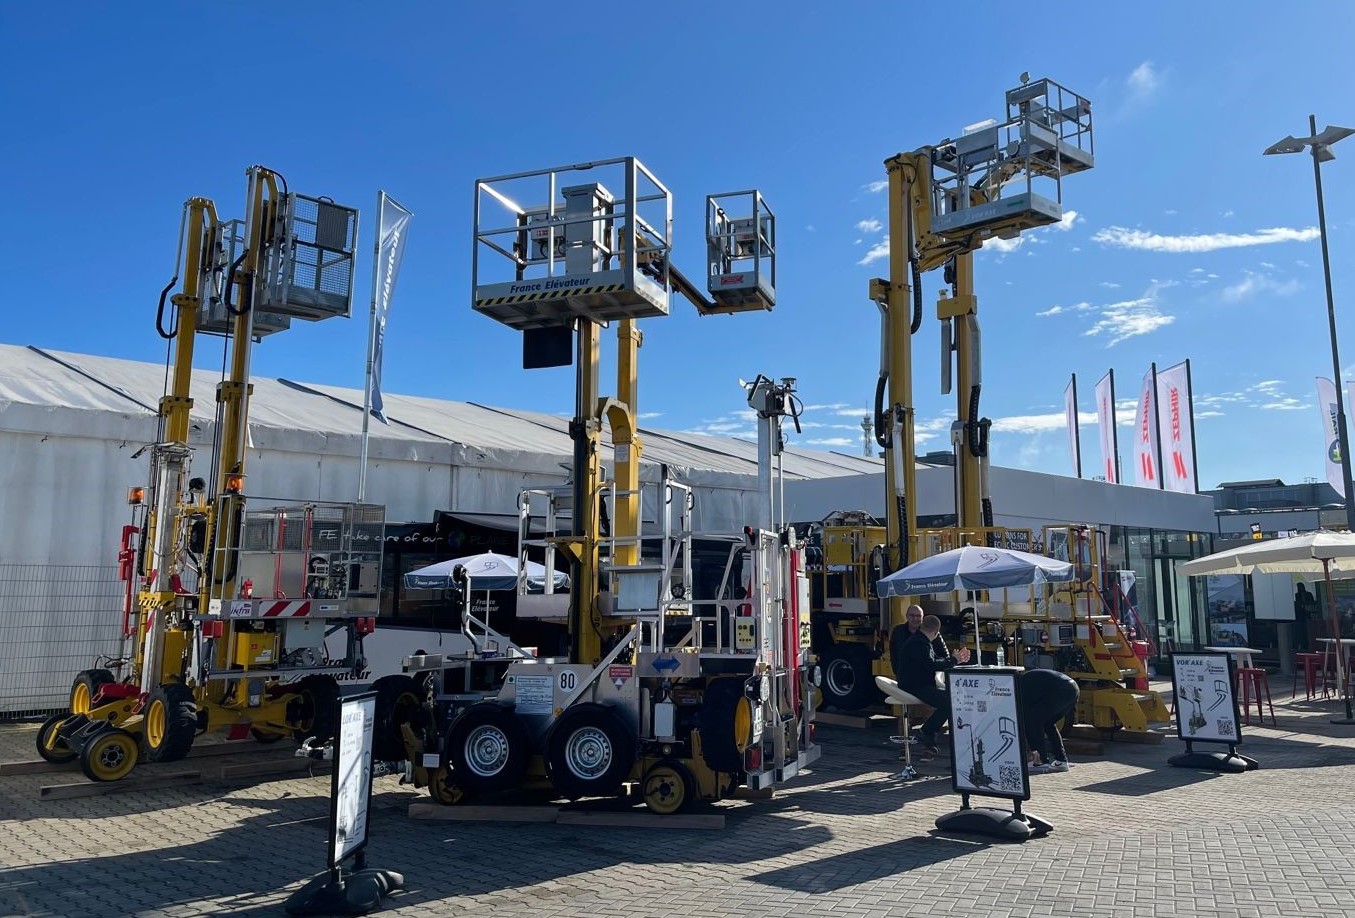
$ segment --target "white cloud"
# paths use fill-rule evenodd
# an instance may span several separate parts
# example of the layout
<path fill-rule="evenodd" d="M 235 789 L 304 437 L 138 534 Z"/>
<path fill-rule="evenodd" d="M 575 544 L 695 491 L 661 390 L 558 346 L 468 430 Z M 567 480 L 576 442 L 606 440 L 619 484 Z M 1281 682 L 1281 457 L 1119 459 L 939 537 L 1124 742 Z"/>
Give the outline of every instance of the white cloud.
<path fill-rule="evenodd" d="M 642 412 L 638 415 L 637 420 L 650 420 L 661 417 L 664 414 L 661 412 Z"/>
<path fill-rule="evenodd" d="M 878 232 L 884 227 L 880 220 L 872 218 L 857 221 L 856 228 L 860 231 L 866 233 L 873 233 Z"/>
<path fill-rule="evenodd" d="M 1061 231 L 1067 231 L 1073 228 L 1074 224 L 1085 222 L 1085 218 L 1076 210 L 1068 210 L 1063 215 L 1059 222 L 1053 227 Z"/>
<path fill-rule="evenodd" d="M 1117 289 L 1121 287 L 1121 283 L 1106 281 L 1099 282 L 1099 286 L 1112 289 Z"/>
<path fill-rule="evenodd" d="M 811 232 L 815 232 L 815 226 L 811 224 L 805 226 L 806 231 Z"/>
<path fill-rule="evenodd" d="M 1222 218 L 1229 218 L 1233 217 L 1236 213 L 1230 209 L 1222 213 Z"/>
<path fill-rule="evenodd" d="M 808 439 L 804 441 L 807 445 L 826 447 L 841 447 L 860 446 L 860 443 L 845 437 L 830 437 L 826 438 Z"/>
<path fill-rule="evenodd" d="M 878 193 L 888 188 L 888 179 L 873 181 L 863 186 L 868 192 L 874 193 Z"/>
<path fill-rule="evenodd" d="M 1048 317 L 1073 312 L 1084 312 L 1092 310 L 1094 307 L 1089 303 L 1083 302 L 1068 306 L 1056 305 L 1048 309 L 1034 314 L 1038 317 Z"/>
<path fill-rule="evenodd" d="M 1248 299 L 1259 294 L 1267 294 L 1280 297 L 1291 296 L 1299 289 L 1299 283 L 1296 279 L 1278 280 L 1268 275 L 1256 273 L 1248 270 L 1242 280 L 1225 288 L 1222 293 L 1223 299 L 1229 302 L 1236 302 Z"/>
<path fill-rule="evenodd" d="M 1174 316 L 1164 314 L 1159 308 L 1159 292 L 1167 287 L 1173 286 L 1173 282 L 1160 282 L 1154 281 L 1143 295 L 1136 299 L 1113 303 L 1102 308 L 1100 319 L 1083 334 L 1089 336 L 1106 335 L 1108 339 L 1106 347 L 1110 347 L 1129 338 L 1148 334 L 1175 321 Z"/>
<path fill-rule="evenodd" d="M 1151 61 L 1144 61 L 1131 72 L 1126 81 L 1132 97 L 1138 100 L 1145 101 L 1150 98 L 1161 88 L 1163 81 L 1161 74 L 1157 71 Z"/>
<path fill-rule="evenodd" d="M 1247 234 L 1220 233 L 1188 235 L 1167 235 L 1114 226 L 1097 231 L 1092 237 L 1094 241 L 1113 247 L 1172 253 L 1194 253 L 1287 242 L 1304 242 L 1316 239 L 1319 233 L 1317 228 L 1265 228 Z"/>
<path fill-rule="evenodd" d="M 872 246 L 866 253 L 857 263 L 859 265 L 867 265 L 889 256 L 889 241 L 887 237 L 886 238 Z"/>
<path fill-rule="evenodd" d="M 992 238 L 983 242 L 983 250 L 1005 254 L 1015 251 L 1023 245 L 1030 237 L 1022 235 L 1010 239 L 996 238 Z"/>

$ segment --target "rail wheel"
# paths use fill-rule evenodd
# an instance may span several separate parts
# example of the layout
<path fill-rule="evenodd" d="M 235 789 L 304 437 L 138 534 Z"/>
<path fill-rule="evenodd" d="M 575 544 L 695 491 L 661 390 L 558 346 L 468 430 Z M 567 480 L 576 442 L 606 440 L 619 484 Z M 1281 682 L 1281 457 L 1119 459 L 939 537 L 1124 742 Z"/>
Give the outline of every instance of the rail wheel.
<path fill-rule="evenodd" d="M 316 674 L 304 677 L 295 686 L 296 699 L 288 704 L 288 724 L 293 727 L 293 736 L 298 743 L 312 737 L 320 744 L 334 737 L 337 728 L 338 708 L 341 693 L 337 681 L 330 676 Z"/>
<path fill-rule="evenodd" d="M 138 762 L 138 745 L 135 736 L 120 728 L 107 727 L 86 741 L 80 752 L 80 766 L 85 775 L 93 781 L 104 782 L 117 781 L 127 776 Z"/>
<path fill-rule="evenodd" d="M 870 704 L 878 694 L 873 680 L 869 649 L 861 645 L 844 644 L 831 647 L 823 654 L 822 671 L 822 689 L 824 704 L 845 710 L 858 710 Z"/>
<path fill-rule="evenodd" d="M 93 699 L 104 684 L 112 684 L 115 680 L 111 672 L 105 669 L 94 669 L 79 672 L 73 681 L 70 698 L 70 713 L 75 714 L 87 714 L 92 708 Z"/>
<path fill-rule="evenodd" d="M 642 797 L 648 810 L 660 815 L 672 815 L 685 809 L 692 803 L 694 783 L 689 771 L 680 763 L 672 760 L 663 760 L 652 766 L 644 775 L 641 786 Z"/>
<path fill-rule="evenodd" d="M 428 788 L 430 795 L 437 803 L 448 806 L 454 805 L 460 802 L 464 795 L 460 789 L 448 782 L 449 775 L 445 769 L 437 768 L 430 773 Z"/>
<path fill-rule="evenodd" d="M 744 753 L 751 741 L 753 715 L 751 700 L 744 694 L 742 678 L 726 677 L 710 681 L 706 687 L 699 715 L 702 744 L 702 756 L 707 766 L 713 771 L 727 773 L 741 772 L 744 767 Z"/>
<path fill-rule="evenodd" d="M 182 759 L 188 754 L 197 733 L 198 724 L 196 702 L 192 691 L 186 686 L 176 683 L 167 683 L 159 686 L 151 692 L 144 711 L 143 738 L 146 760 L 152 762 L 170 762 Z"/>
<path fill-rule="evenodd" d="M 408 757 L 402 730 L 402 725 L 416 721 L 421 718 L 425 693 L 414 679 L 405 675 L 396 674 L 382 677 L 373 684 L 372 688 L 376 693 L 372 754 L 375 761 L 402 761 Z"/>
<path fill-rule="evenodd" d="M 71 749 L 64 739 L 57 735 L 57 728 L 70 716 L 66 714 L 58 714 L 48 719 L 41 725 L 36 738 L 37 753 L 48 763 L 59 764 L 69 763 L 77 759 L 79 755 L 77 751 Z"/>
<path fill-rule="evenodd" d="M 527 730 L 513 709 L 490 702 L 481 702 L 466 708 L 452 724 L 448 732 L 444 749 L 444 760 L 452 765 L 455 783 L 470 793 L 481 794 L 502 791 L 520 783 L 525 774 L 529 756 Z"/>
<path fill-rule="evenodd" d="M 586 702 L 568 708 L 560 717 L 551 731 L 547 743 L 546 767 L 553 786 L 563 795 L 572 799 L 587 796 L 606 796 L 615 794 L 635 765 L 636 743 L 628 727 L 606 706 Z"/>

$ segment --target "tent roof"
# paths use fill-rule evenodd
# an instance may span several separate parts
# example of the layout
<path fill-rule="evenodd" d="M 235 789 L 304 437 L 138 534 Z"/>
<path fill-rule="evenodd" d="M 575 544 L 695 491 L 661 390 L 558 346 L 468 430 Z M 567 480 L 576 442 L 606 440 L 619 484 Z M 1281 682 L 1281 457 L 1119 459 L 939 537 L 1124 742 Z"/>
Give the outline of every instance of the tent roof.
<path fill-rule="evenodd" d="M 9 407 L 22 404 L 38 410 L 63 408 L 152 418 L 165 387 L 166 368 L 157 364 L 0 343 L 0 418 Z M 549 414 L 383 392 L 388 425 L 370 424 L 370 440 L 455 444 L 468 448 L 566 456 L 572 454 L 567 418 Z M 250 429 L 361 437 L 363 390 L 298 382 L 280 378 L 254 377 L 250 413 Z M 741 474 L 756 474 L 757 445 L 740 439 L 641 427 L 645 461 L 694 469 Z M 880 459 L 787 446 L 781 465 L 788 478 L 824 478 L 882 471 Z M 191 389 L 194 422 L 213 422 L 220 371 L 194 368 Z"/>

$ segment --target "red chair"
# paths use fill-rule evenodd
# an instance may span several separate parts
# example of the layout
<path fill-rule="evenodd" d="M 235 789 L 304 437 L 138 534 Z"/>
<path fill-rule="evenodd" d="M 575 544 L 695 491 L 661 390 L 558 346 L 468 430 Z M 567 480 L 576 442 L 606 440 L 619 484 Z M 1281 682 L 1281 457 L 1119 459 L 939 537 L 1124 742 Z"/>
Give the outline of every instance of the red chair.
<path fill-rule="evenodd" d="M 1306 695 L 1307 700 L 1313 699 L 1317 690 L 1317 681 L 1320 672 L 1322 679 L 1322 698 L 1327 698 L 1330 693 L 1330 681 L 1328 677 L 1329 670 L 1323 665 L 1323 654 L 1319 652 L 1297 652 L 1295 656 L 1295 669 L 1294 682 L 1291 694 L 1291 699 L 1296 697 L 1297 684 L 1301 673 L 1305 681 Z"/>
<path fill-rule="evenodd" d="M 1262 693 L 1264 693 L 1264 701 L 1269 706 L 1273 725 L 1278 726 L 1275 716 L 1268 683 L 1268 675 L 1264 669 L 1257 667 L 1241 667 L 1236 670 L 1237 681 L 1240 688 L 1241 707 L 1245 724 L 1250 726 L 1250 703 L 1254 696 L 1258 711 L 1258 722 L 1263 726 L 1264 712 L 1262 705 Z"/>

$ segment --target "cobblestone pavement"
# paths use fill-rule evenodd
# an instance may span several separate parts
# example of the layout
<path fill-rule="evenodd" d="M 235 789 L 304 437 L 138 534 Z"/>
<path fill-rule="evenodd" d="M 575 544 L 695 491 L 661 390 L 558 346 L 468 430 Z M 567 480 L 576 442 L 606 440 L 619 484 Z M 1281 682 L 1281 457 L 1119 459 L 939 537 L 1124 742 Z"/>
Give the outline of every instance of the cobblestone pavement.
<path fill-rule="evenodd" d="M 947 777 L 906 785 L 892 779 L 898 756 L 882 729 L 820 728 L 825 755 L 816 767 L 768 800 L 721 803 L 728 825 L 720 831 L 412 821 L 406 811 L 416 796 L 391 777 L 377 779 L 371 819 L 370 863 L 404 873 L 409 889 L 386 900 L 380 913 L 401 916 L 624 916 L 628 918 L 824 916 L 1143 916 L 1355 916 L 1355 727 L 1330 725 L 1337 703 L 1300 701 L 1278 704 L 1279 728 L 1249 728 L 1243 750 L 1261 761 L 1261 771 L 1220 776 L 1166 766 L 1166 759 L 1182 747 L 1173 737 L 1158 745 L 1107 743 L 1104 757 L 1077 757 L 1070 773 L 1032 776 L 1034 795 L 1026 808 L 1056 826 L 1049 837 L 1015 845 L 938 833 L 933 820 L 958 807 Z M 0 776 L 0 916 L 281 916 L 286 895 L 321 870 L 326 854 L 328 778 L 316 776 L 244 786 L 201 785 L 69 800 L 39 800 L 38 788 L 66 775 Z M 32 759 L 33 725 L 0 725 L 0 760 Z M 927 768 L 941 776 L 946 758 Z"/>

